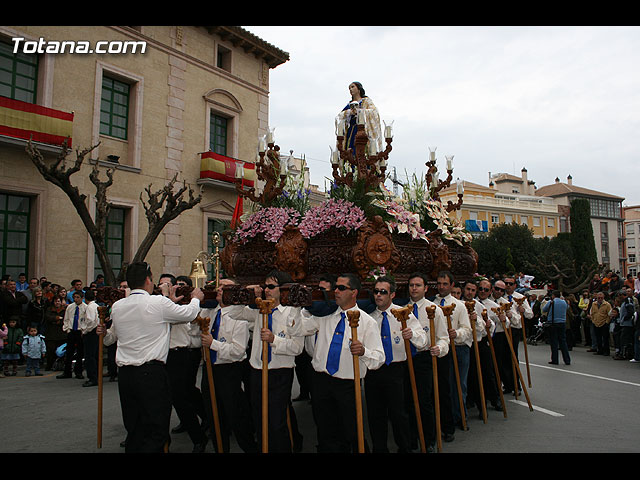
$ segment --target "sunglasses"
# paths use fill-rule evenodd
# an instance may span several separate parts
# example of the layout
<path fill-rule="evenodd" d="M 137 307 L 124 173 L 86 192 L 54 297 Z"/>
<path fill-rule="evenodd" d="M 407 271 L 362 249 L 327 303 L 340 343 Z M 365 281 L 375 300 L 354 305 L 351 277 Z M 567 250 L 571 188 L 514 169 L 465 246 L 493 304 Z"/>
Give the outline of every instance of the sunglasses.
<path fill-rule="evenodd" d="M 496 287 L 494 286 L 493 288 L 498 291 L 505 291 L 505 289 L 500 287 Z"/>
<path fill-rule="evenodd" d="M 376 295 L 387 295 L 389 292 L 385 289 L 374 289 L 373 292 Z"/>
<path fill-rule="evenodd" d="M 482 287 L 478 287 L 478 291 L 489 292 L 492 290 L 489 288 Z"/>
<path fill-rule="evenodd" d="M 265 284 L 264 288 L 272 290 L 273 289 L 278 288 L 278 285 L 272 284 Z"/>
<path fill-rule="evenodd" d="M 344 285 L 336 285 L 335 289 L 340 290 L 338 291 L 352 290 L 352 288 L 348 286 Z"/>
<path fill-rule="evenodd" d="M 515 282 L 504 282 L 506 286 L 507 285 L 515 285 Z"/>

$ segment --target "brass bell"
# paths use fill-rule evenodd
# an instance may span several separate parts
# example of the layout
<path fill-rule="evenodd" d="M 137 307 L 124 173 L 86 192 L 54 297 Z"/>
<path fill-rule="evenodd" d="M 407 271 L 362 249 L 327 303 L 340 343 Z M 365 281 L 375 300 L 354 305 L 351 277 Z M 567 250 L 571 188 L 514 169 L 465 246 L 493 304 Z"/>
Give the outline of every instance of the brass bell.
<path fill-rule="evenodd" d="M 191 278 L 193 282 L 193 286 L 196 288 L 202 288 L 207 278 L 206 270 L 202 261 L 196 259 L 192 263 L 191 272 L 188 277 Z"/>

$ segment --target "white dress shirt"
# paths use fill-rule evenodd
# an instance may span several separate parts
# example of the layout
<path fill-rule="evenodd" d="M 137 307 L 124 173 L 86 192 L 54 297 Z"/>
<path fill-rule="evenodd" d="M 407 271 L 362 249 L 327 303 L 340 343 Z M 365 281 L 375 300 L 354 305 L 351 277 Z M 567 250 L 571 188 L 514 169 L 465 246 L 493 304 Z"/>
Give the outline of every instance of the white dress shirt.
<path fill-rule="evenodd" d="M 439 358 L 446 356 L 449 350 L 450 341 L 448 333 L 446 320 L 440 308 L 435 308 L 434 324 L 436 344 L 440 349 Z M 430 324 L 426 308 L 435 305 L 435 304 L 424 297 L 416 302 L 417 306 L 418 315 L 417 319 L 425 332 L 426 338 L 426 345 L 422 348 L 416 348 L 420 352 L 427 350 L 431 347 Z M 414 303 L 410 302 L 408 305 L 413 309 Z M 414 317 L 413 310 L 410 317 Z"/>
<path fill-rule="evenodd" d="M 78 305 L 74 302 L 67 306 L 65 312 L 63 322 L 63 331 L 69 333 L 73 328 L 74 318 L 76 307 L 80 307 L 79 308 L 78 331 L 85 320 L 87 304 L 83 303 Z"/>
<path fill-rule="evenodd" d="M 479 301 L 483 304 L 487 311 L 489 319 L 493 321 L 495 325 L 495 328 L 492 335 L 501 332 L 505 332 L 499 319 L 498 313 L 495 312 L 491 309 L 495 308 L 499 308 L 501 304 L 508 302 L 504 297 L 500 297 L 497 299 L 493 299 L 493 296 L 484 300 Z M 510 328 L 510 321 L 508 317 L 504 319 L 506 328 Z"/>
<path fill-rule="evenodd" d="M 393 314 L 391 310 L 396 309 L 400 309 L 400 307 L 392 303 L 386 310 L 390 331 L 393 359 L 393 363 L 407 360 L 406 354 L 405 343 L 402 334 L 402 325 Z M 406 324 L 412 331 L 412 337 L 409 341 L 417 348 L 425 349 L 427 344 L 426 333 L 416 318 L 411 314 L 407 320 Z M 378 328 L 382 329 L 383 313 L 378 307 L 371 313 L 371 317 L 378 323 Z"/>
<path fill-rule="evenodd" d="M 201 333 L 199 325 L 190 322 L 188 323 L 181 323 L 171 324 L 170 333 L 170 342 L 169 347 L 170 349 L 179 348 L 197 348 L 201 347 L 201 339 L 200 335 Z"/>
<path fill-rule="evenodd" d="M 220 325 L 218 332 L 217 339 L 213 339 L 210 349 L 217 352 L 216 359 L 214 365 L 226 364 L 243 361 L 247 356 L 247 349 L 250 336 L 249 331 L 249 325 L 247 321 L 237 320 L 233 318 L 230 312 L 231 307 L 222 307 L 218 306 L 213 309 L 202 309 L 200 315 L 203 318 L 208 317 L 211 319 L 209 327 L 210 333 L 213 327 L 217 313 L 221 311 Z"/>
<path fill-rule="evenodd" d="M 287 368 L 295 368 L 295 357 L 301 353 L 304 347 L 304 339 L 290 335 L 287 330 L 288 321 L 289 317 L 296 318 L 299 314 L 296 308 L 279 304 L 272 313 L 272 326 L 271 330 L 274 335 L 274 341 L 270 344 L 271 350 L 271 360 L 268 364 L 268 369 Z M 253 335 L 251 353 L 249 362 L 254 369 L 262 369 L 262 342 L 260 335 L 263 322 L 263 317 L 259 309 L 239 305 L 227 307 L 231 316 L 236 319 L 249 322 L 253 327 Z"/>
<path fill-rule="evenodd" d="M 437 294 L 433 302 L 440 307 L 441 300 L 444 298 L 444 307 L 452 304 L 456 305 L 450 317 L 451 319 L 451 326 L 456 332 L 456 337 L 454 340 L 455 345 L 465 345 L 471 347 L 473 340 L 469 318 L 465 303 L 449 294 L 447 296 L 443 297 Z"/>
<path fill-rule="evenodd" d="M 99 323 L 98 309 L 98 305 L 95 301 L 91 301 L 86 304 L 85 315 L 84 319 L 80 324 L 80 329 L 84 335 L 90 332 L 96 328 Z"/>
<path fill-rule="evenodd" d="M 111 310 L 112 328 L 112 334 L 117 340 L 116 365 L 121 366 L 138 366 L 150 361 L 159 361 L 166 363 L 169 348 L 171 323 L 188 323 L 196 318 L 200 309 L 200 301 L 194 297 L 188 305 L 179 305 L 163 295 L 150 295 L 147 291 L 140 289 L 134 289 L 128 297 L 119 300 L 114 303 Z"/>
<path fill-rule="evenodd" d="M 330 315 L 322 317 L 316 317 L 312 315 L 300 314 L 297 318 L 291 317 L 288 325 L 290 334 L 300 338 L 318 333 L 311 363 L 315 371 L 329 374 L 326 366 L 329 349 L 336 327 L 341 319 L 341 314 L 345 311 L 339 307 L 335 312 Z M 384 363 L 385 355 L 382 345 L 378 324 L 373 318 L 356 306 L 348 310 L 360 310 L 360 315 L 358 325 L 356 329 L 357 339 L 364 345 L 364 355 L 359 356 L 360 379 L 364 378 L 368 369 L 374 370 L 378 368 Z M 353 356 L 350 350 L 352 336 L 348 318 L 346 315 L 344 332 L 338 370 L 332 376 L 342 379 L 354 379 Z"/>
<path fill-rule="evenodd" d="M 479 343 L 483 337 L 487 336 L 486 324 L 482 315 L 483 310 L 487 309 L 478 299 L 474 299 L 474 310 L 477 316 L 476 321 L 476 339 Z M 489 334 L 493 335 L 493 331 L 495 330 L 495 324 L 489 314 L 487 310 L 490 327 Z"/>
<path fill-rule="evenodd" d="M 522 315 L 519 310 L 519 307 L 515 300 L 510 300 L 509 297 L 510 295 L 505 293 L 504 299 L 508 302 L 511 301 L 512 305 L 511 308 L 512 315 L 511 320 L 511 327 L 521 329 L 522 327 L 521 319 Z M 526 300 L 521 303 L 524 308 L 524 312 L 523 314 L 526 319 L 530 319 L 533 318 L 533 312 L 529 304 Z M 520 299 L 525 296 L 518 292 L 512 292 L 511 297 Z"/>

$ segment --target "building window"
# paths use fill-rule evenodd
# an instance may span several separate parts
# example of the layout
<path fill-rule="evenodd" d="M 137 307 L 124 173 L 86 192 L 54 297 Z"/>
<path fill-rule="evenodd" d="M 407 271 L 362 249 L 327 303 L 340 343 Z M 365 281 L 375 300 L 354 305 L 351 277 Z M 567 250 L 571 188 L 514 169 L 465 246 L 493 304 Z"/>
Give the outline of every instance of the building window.
<path fill-rule="evenodd" d="M 216 66 L 229 72 L 231 71 L 231 50 L 223 46 L 218 45 L 217 51 L 216 62 Z"/>
<path fill-rule="evenodd" d="M 227 155 L 228 118 L 216 114 L 212 112 L 210 119 L 210 150 L 221 155 Z"/>
<path fill-rule="evenodd" d="M 28 273 L 29 250 L 30 198 L 25 196 L 12 195 L 0 193 L 0 270 L 2 275 L 9 274 L 16 280 L 20 273 Z"/>
<path fill-rule="evenodd" d="M 627 240 L 627 249 L 631 250 L 635 250 L 635 239 L 633 238 Z"/>
<path fill-rule="evenodd" d="M 128 127 L 128 118 L 130 91 L 130 86 L 123 82 L 103 75 L 100 114 L 100 134 L 106 135 L 125 140 L 127 139 Z"/>
<path fill-rule="evenodd" d="M 126 209 L 113 207 L 109 210 L 109 215 L 107 219 L 105 241 L 106 251 L 108 256 L 115 276 L 117 277 L 121 270 L 124 257 L 125 231 L 125 223 Z M 96 253 L 94 265 L 94 277 L 101 273 L 104 274 Z"/>
<path fill-rule="evenodd" d="M 505 215 L 505 223 L 509 224 L 512 223 L 512 215 L 506 214 Z"/>
<path fill-rule="evenodd" d="M 636 263 L 636 254 L 634 253 L 628 255 L 628 259 L 629 263 Z"/>
<path fill-rule="evenodd" d="M 536 227 L 540 227 L 540 217 L 535 217 L 534 215 L 533 220 L 533 226 Z"/>
<path fill-rule="evenodd" d="M 635 267 L 630 267 L 628 273 L 630 274 L 634 277 L 638 276 L 637 275 L 637 268 Z"/>
<path fill-rule="evenodd" d="M 626 225 L 626 234 L 629 235 L 633 235 L 635 230 L 635 225 L 631 223 L 630 223 Z"/>
<path fill-rule="evenodd" d="M 469 214 L 469 219 L 475 221 L 477 221 L 478 217 L 478 212 L 474 211 L 470 211 Z"/>
<path fill-rule="evenodd" d="M 549 227 L 553 228 L 555 225 L 554 218 L 548 218 L 547 221 L 547 227 Z"/>
<path fill-rule="evenodd" d="M 491 214 L 491 220 L 492 224 L 498 224 L 499 222 L 499 215 L 497 214 Z"/>
<path fill-rule="evenodd" d="M 212 238 L 213 232 L 218 232 L 220 235 L 219 251 L 222 251 L 225 245 L 225 240 L 222 234 L 228 228 L 228 223 L 217 219 L 208 219 L 207 239 L 208 253 L 210 254 L 215 253 Z M 215 281 L 216 277 L 215 270 L 215 264 L 208 266 L 208 280 Z M 221 277 L 225 274 L 220 264 L 220 273 Z"/>
<path fill-rule="evenodd" d="M 528 227 L 528 216 L 522 216 L 521 214 L 521 224 L 523 225 L 527 225 Z"/>
<path fill-rule="evenodd" d="M 11 45 L 0 41 L 0 95 L 16 100 L 32 103 L 36 103 L 38 68 L 38 55 L 34 54 L 14 53 Z"/>

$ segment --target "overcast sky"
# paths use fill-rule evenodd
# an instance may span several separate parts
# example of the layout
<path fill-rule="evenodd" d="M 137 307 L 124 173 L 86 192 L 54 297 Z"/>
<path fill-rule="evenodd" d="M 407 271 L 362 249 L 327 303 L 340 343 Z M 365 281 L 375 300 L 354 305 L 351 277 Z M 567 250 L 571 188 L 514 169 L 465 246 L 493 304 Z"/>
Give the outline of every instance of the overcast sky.
<path fill-rule="evenodd" d="M 371 26 L 243 26 L 247 30 L 291 55 L 289 61 L 271 70 L 269 123 L 283 152 L 306 156 L 312 182 L 324 189 L 325 177 L 331 178 L 330 148 L 335 146 L 334 117 L 349 102 L 348 83 L 360 80 L 387 125 L 393 121 L 394 137 L 388 170 L 395 166 L 400 180 L 408 173 L 424 173 L 429 147 L 437 147 L 438 169 L 445 171 L 445 155 L 454 155 L 454 177 L 487 186 L 489 173 L 505 172 L 519 175 L 523 166 L 538 188 L 571 175 L 575 185 L 625 197 L 624 205 L 640 205 L 640 27 L 517 27 Z"/>

